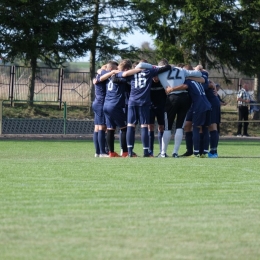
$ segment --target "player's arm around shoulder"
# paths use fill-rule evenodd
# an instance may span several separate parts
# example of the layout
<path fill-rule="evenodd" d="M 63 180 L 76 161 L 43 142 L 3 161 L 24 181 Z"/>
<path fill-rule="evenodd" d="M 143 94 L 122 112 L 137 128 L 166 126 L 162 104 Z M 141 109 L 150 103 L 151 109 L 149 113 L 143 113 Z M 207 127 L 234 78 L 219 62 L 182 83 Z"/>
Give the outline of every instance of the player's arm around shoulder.
<path fill-rule="evenodd" d="M 160 66 L 153 65 L 148 63 L 141 62 L 134 68 L 139 68 L 152 70 L 153 69 L 157 69 L 158 73 L 158 74 L 162 73 L 171 69 L 171 66 L 170 65 Z"/>
<path fill-rule="evenodd" d="M 188 70 L 184 69 L 184 73 L 185 77 L 202 77 L 202 75 L 201 71 L 193 70 Z"/>
<path fill-rule="evenodd" d="M 166 66 L 158 67 L 158 74 L 160 74 L 167 71 L 172 69 L 171 65 L 164 65 Z"/>
<path fill-rule="evenodd" d="M 100 82 L 100 78 L 103 71 L 105 71 L 105 69 L 101 68 L 97 70 L 97 73 L 95 79 L 94 77 L 92 81 L 93 83 L 95 85 Z"/>
<path fill-rule="evenodd" d="M 122 73 L 119 73 L 114 75 L 112 76 L 111 76 L 110 80 L 114 83 L 120 84 L 121 83 L 127 83 L 127 79 L 126 77 L 122 77 Z"/>
<path fill-rule="evenodd" d="M 118 70 L 113 70 L 105 74 L 100 77 L 99 81 L 103 81 L 108 79 L 110 77 L 114 75 L 116 75 L 114 74 L 121 72 Z"/>
<path fill-rule="evenodd" d="M 125 71 L 122 73 L 122 77 L 126 77 L 131 76 L 142 71 L 144 69 L 136 68 L 134 69 L 132 69 Z"/>
<path fill-rule="evenodd" d="M 141 62 L 134 68 L 148 69 L 156 68 L 158 66 L 156 66 L 149 63 Z"/>
<path fill-rule="evenodd" d="M 186 84 L 181 84 L 181 85 L 174 87 L 169 87 L 171 86 L 166 87 L 165 92 L 167 93 L 165 94 L 170 94 L 170 93 L 175 91 L 184 90 L 188 89 L 188 85 Z"/>
<path fill-rule="evenodd" d="M 201 83 L 205 83 L 205 79 L 202 77 L 189 77 L 185 78 L 187 79 Z"/>

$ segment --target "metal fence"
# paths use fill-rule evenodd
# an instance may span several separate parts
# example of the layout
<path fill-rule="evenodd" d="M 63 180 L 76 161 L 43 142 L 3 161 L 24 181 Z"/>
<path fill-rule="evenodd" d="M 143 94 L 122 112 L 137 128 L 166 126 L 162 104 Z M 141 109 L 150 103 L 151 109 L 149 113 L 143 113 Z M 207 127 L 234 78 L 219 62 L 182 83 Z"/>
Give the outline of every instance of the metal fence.
<path fill-rule="evenodd" d="M 49 103 L 53 102 L 61 104 L 65 103 L 69 106 L 85 106 L 90 107 L 91 101 L 91 80 L 89 72 L 68 72 L 61 69 L 55 69 L 42 67 L 37 70 L 35 82 L 34 98 L 34 102 L 45 102 Z M 62 118 L 53 119 L 53 118 L 46 119 L 32 118 L 9 118 L 5 117 L 0 120 L 0 133 L 11 134 L 23 133 L 40 134 L 60 133 L 71 134 L 77 133 L 84 134 L 93 132 L 93 121 L 87 119 L 81 120 Z M 0 101 L 3 100 L 7 101 L 11 104 L 17 102 L 27 100 L 30 82 L 31 72 L 31 68 L 19 66 L 10 66 L 0 65 Z M 228 84 L 223 77 L 211 77 L 210 79 L 220 84 L 222 89 L 220 95 L 231 105 L 236 105 L 236 95 L 239 89 L 239 78 L 230 78 Z M 243 79 L 243 83 L 246 82 L 250 85 L 249 91 L 253 96 L 254 86 L 254 79 Z M 0 116 L 2 113 L 2 104 L 0 107 Z"/>
<path fill-rule="evenodd" d="M 37 69 L 35 81 L 34 101 L 38 101 L 67 102 L 68 105 L 84 105 L 89 106 L 91 103 L 91 97 L 90 72 L 67 72 L 62 69 L 44 68 L 42 67 Z M 31 74 L 31 68 L 19 66 L 10 66 L 0 65 L 0 100 L 8 100 L 12 101 L 19 100 L 27 100 Z"/>
<path fill-rule="evenodd" d="M 37 70 L 35 82 L 34 101 L 43 101 L 60 102 L 60 104 L 65 101 L 68 105 L 85 106 L 90 106 L 91 102 L 91 80 L 89 72 L 70 72 L 64 71 L 61 67 L 60 69 L 40 67 Z M 0 100 L 8 100 L 12 101 L 23 100 L 27 100 L 31 74 L 31 68 L 20 66 L 12 66 L 0 65 Z M 235 96 L 239 89 L 239 78 L 230 78 L 228 84 L 223 77 L 209 77 L 213 81 L 220 84 L 222 89 L 221 92 L 222 96 Z M 254 87 L 254 79 L 243 79 L 243 83 L 247 82 L 249 85 L 249 92 L 253 95 Z"/>

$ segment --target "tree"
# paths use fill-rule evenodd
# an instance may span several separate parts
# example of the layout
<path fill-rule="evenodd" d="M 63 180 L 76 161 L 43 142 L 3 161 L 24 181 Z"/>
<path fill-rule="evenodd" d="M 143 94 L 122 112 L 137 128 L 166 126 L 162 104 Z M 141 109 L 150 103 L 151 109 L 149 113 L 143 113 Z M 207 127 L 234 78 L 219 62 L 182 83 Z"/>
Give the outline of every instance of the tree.
<path fill-rule="evenodd" d="M 136 47 L 132 46 L 124 47 L 127 43 L 123 39 L 125 35 L 132 33 L 134 28 L 136 28 L 136 17 L 138 16 L 138 12 L 133 8 L 134 4 L 129 1 L 121 0 L 113 0 L 107 1 L 93 0 L 84 2 L 84 7 L 86 11 L 86 14 L 90 20 L 92 25 L 92 29 L 89 33 L 90 43 L 90 74 L 92 79 L 95 75 L 96 71 L 96 62 L 106 62 L 111 59 L 120 58 L 136 58 L 139 54 Z M 92 87 L 92 98 L 94 98 L 94 90 Z"/>
<path fill-rule="evenodd" d="M 28 101 L 33 105 L 35 75 L 37 67 L 37 62 L 39 59 L 48 65 L 53 66 L 62 65 L 66 60 L 70 60 L 83 55 L 89 47 L 90 39 L 86 37 L 88 31 L 92 28 L 89 20 L 82 9 L 82 1 L 68 0 L 59 0 L 55 1 L 43 0 L 20 0 L 14 1 L 6 0 L 2 0 L 0 4 L 0 52 L 5 61 L 9 61 L 13 62 L 15 59 L 24 60 L 25 64 L 29 64 L 32 68 L 32 72 L 28 96 Z"/>
<path fill-rule="evenodd" d="M 139 12 L 138 19 L 136 19 L 136 24 L 140 29 L 145 31 L 155 36 L 154 44 L 156 47 L 155 56 L 157 61 L 163 58 L 167 58 L 170 63 L 178 63 L 183 61 L 183 57 L 181 49 L 177 44 L 177 40 L 176 37 L 177 33 L 177 29 L 176 25 L 178 20 L 178 11 L 183 4 L 183 1 L 179 0 L 172 1 L 170 0 L 157 0 L 153 1 L 145 1 L 135 2 L 134 9 Z"/>
<path fill-rule="evenodd" d="M 193 0 L 178 1 L 156 0 L 152 2 L 156 4 L 159 8 L 146 10 L 142 0 L 139 6 L 144 13 L 140 23 L 140 27 L 146 30 L 156 37 L 155 44 L 161 56 L 168 55 L 169 59 L 177 60 L 187 62 L 194 62 L 201 63 L 204 67 L 211 68 L 213 67 L 222 70 L 223 75 L 226 77 L 225 67 L 230 70 L 235 69 L 249 76 L 255 75 L 259 83 L 260 71 L 260 46 L 259 42 L 260 36 L 260 27 L 259 20 L 260 2 L 257 0 L 243 0 L 239 1 L 233 0 L 203 0 L 199 1 Z M 256 91 L 257 102 L 260 102 L 260 87 L 257 82 Z M 175 56 L 170 56 L 172 51 Z"/>
<path fill-rule="evenodd" d="M 241 30 L 242 38 L 239 46 L 238 47 L 238 51 L 239 55 L 237 58 L 237 62 L 248 75 L 254 75 L 255 79 L 255 96 L 257 103 L 260 103 L 260 54 L 259 56 L 260 50 L 260 16 L 259 17 L 260 9 L 260 2 L 255 0 L 247 1 L 242 0 L 240 3 L 241 8 L 239 10 L 237 14 L 237 22 L 239 27 L 245 29 Z M 255 112 L 253 118 L 260 120 L 260 111 Z"/>
<path fill-rule="evenodd" d="M 189 50 L 189 60 L 195 62 L 201 63 L 204 67 L 211 68 L 215 68 L 221 70 L 227 82 L 226 69 L 231 70 L 235 69 L 244 74 L 250 76 L 256 75 L 255 95 L 258 103 L 260 101 L 260 87 L 258 83 L 260 74 L 260 59 L 259 32 L 260 34 L 259 17 L 260 5 L 259 1 L 229 1 L 209 0 L 203 1 L 186 0 L 184 5 L 180 11 L 180 18 L 177 24 L 178 32 L 176 36 L 181 45 L 185 50 Z M 253 118 L 259 118 L 259 114 Z"/>
<path fill-rule="evenodd" d="M 225 77 L 224 65 L 230 69 L 235 68 L 248 75 L 251 75 L 258 71 L 259 63 L 259 19 L 260 3 L 256 0 L 245 1 L 227 0 L 203 0 L 199 1 L 193 0 L 178 1 L 160 0 L 155 0 L 147 7 L 148 3 L 142 0 L 136 7 L 143 12 L 141 21 L 138 21 L 138 26 L 155 36 L 155 44 L 159 54 L 175 62 L 199 62 L 205 67 L 212 67 L 221 69 Z"/>
<path fill-rule="evenodd" d="M 156 59 L 155 52 L 154 48 L 151 47 L 149 42 L 143 42 L 139 51 L 139 55 L 141 55 L 141 57 L 139 58 L 147 60 L 149 63 L 153 64 L 157 64 L 158 61 Z"/>
<path fill-rule="evenodd" d="M 149 63 L 153 64 L 157 64 L 156 53 L 155 49 L 152 46 L 151 47 L 149 42 L 144 41 L 141 45 L 141 47 L 139 48 L 132 49 L 131 53 L 122 53 L 121 51 L 121 57 L 127 59 L 131 59 L 133 62 L 143 60 L 143 59 L 148 61 Z"/>

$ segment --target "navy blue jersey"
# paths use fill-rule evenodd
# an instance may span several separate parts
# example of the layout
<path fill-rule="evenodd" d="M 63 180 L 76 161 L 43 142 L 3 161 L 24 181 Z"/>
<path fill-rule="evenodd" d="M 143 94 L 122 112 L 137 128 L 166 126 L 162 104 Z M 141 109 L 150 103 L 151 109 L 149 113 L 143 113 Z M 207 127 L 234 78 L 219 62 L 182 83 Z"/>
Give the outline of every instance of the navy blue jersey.
<path fill-rule="evenodd" d="M 188 91 L 190 96 L 192 100 L 192 107 L 193 113 L 201 113 L 203 112 L 211 109 L 211 105 L 208 100 L 205 94 L 204 87 L 199 83 L 195 81 L 190 80 L 186 80 L 184 84 L 188 85 Z"/>
<path fill-rule="evenodd" d="M 213 107 L 214 106 L 220 106 L 220 102 L 217 96 L 215 96 L 215 95 L 212 88 L 207 88 L 209 89 L 205 90 L 206 96 Z"/>
<path fill-rule="evenodd" d="M 158 76 L 160 81 L 162 85 L 165 89 L 169 86 L 174 87 L 180 85 L 184 83 L 186 77 L 201 77 L 202 73 L 199 71 L 192 70 L 188 70 L 181 68 L 169 65 L 166 65 L 167 69 L 164 69 L 166 70 L 160 72 Z M 138 68 L 148 69 L 154 67 L 157 67 L 148 63 L 141 62 L 135 67 Z M 182 91 L 174 91 L 174 93 L 178 93 L 185 92 L 185 90 L 180 90 Z"/>
<path fill-rule="evenodd" d="M 113 75 L 115 76 L 111 77 L 112 82 L 117 83 L 124 83 L 125 90 L 124 94 L 125 100 L 125 106 L 129 105 L 128 104 L 128 102 L 130 94 L 131 87 L 130 85 L 130 81 L 127 80 L 127 78 L 118 77 L 118 75 Z"/>
<path fill-rule="evenodd" d="M 131 87 L 130 82 L 127 82 L 126 86 L 125 87 L 125 104 L 127 107 L 129 99 L 130 95 Z"/>
<path fill-rule="evenodd" d="M 208 90 L 209 86 L 208 73 L 203 71 L 202 74 L 203 79 L 204 77 L 205 82 L 201 84 L 203 85 L 201 86 L 203 86 L 205 91 Z"/>
<path fill-rule="evenodd" d="M 109 71 L 102 70 L 101 73 L 96 76 L 96 78 L 98 81 L 98 83 L 95 84 L 95 98 L 94 102 L 99 104 L 103 104 L 105 99 L 106 93 L 106 82 L 102 81 L 104 82 L 99 82 L 99 80 L 101 76 L 109 72 Z"/>
<path fill-rule="evenodd" d="M 123 79 L 119 81 L 113 81 L 113 76 L 106 81 L 106 94 L 105 101 L 106 105 L 110 105 L 112 107 L 119 107 L 124 108 L 125 106 L 125 91 L 126 81 Z"/>
<path fill-rule="evenodd" d="M 130 106 L 138 106 L 149 105 L 151 104 L 150 91 L 152 80 L 152 78 L 158 75 L 158 70 L 159 72 L 160 68 L 150 68 L 152 69 L 147 69 L 137 73 L 129 77 L 130 79 L 131 85 L 131 89 L 128 104 Z"/>
<path fill-rule="evenodd" d="M 213 89 L 208 87 L 209 83 L 208 78 L 208 73 L 206 72 L 202 72 L 202 77 L 205 79 L 205 83 L 203 84 L 205 91 L 206 96 L 208 99 L 212 107 L 213 106 L 220 106 L 220 103 L 218 98 L 214 93 Z"/>

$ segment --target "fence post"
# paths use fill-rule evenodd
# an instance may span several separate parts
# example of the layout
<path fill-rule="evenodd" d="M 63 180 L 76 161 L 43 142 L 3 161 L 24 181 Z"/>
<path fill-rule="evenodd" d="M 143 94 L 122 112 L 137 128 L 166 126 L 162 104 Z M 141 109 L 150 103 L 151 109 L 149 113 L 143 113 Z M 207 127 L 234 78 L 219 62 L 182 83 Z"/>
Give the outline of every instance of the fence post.
<path fill-rule="evenodd" d="M 64 135 L 66 135 L 66 130 L 67 116 L 67 107 L 66 102 L 63 102 L 64 106 L 64 117 L 63 115 L 64 123 Z"/>
<path fill-rule="evenodd" d="M 3 102 L 4 101 L 0 100 L 0 135 L 2 135 L 2 120 L 3 106 Z"/>
<path fill-rule="evenodd" d="M 62 92 L 63 88 L 64 74 L 64 70 L 61 68 L 60 67 L 59 74 L 59 80 L 58 93 L 59 109 L 61 109 L 62 103 Z"/>
<path fill-rule="evenodd" d="M 11 66 L 10 69 L 10 77 L 9 92 L 9 98 L 11 101 L 11 106 L 13 106 L 14 92 L 14 86 L 15 70 L 15 66 Z"/>

